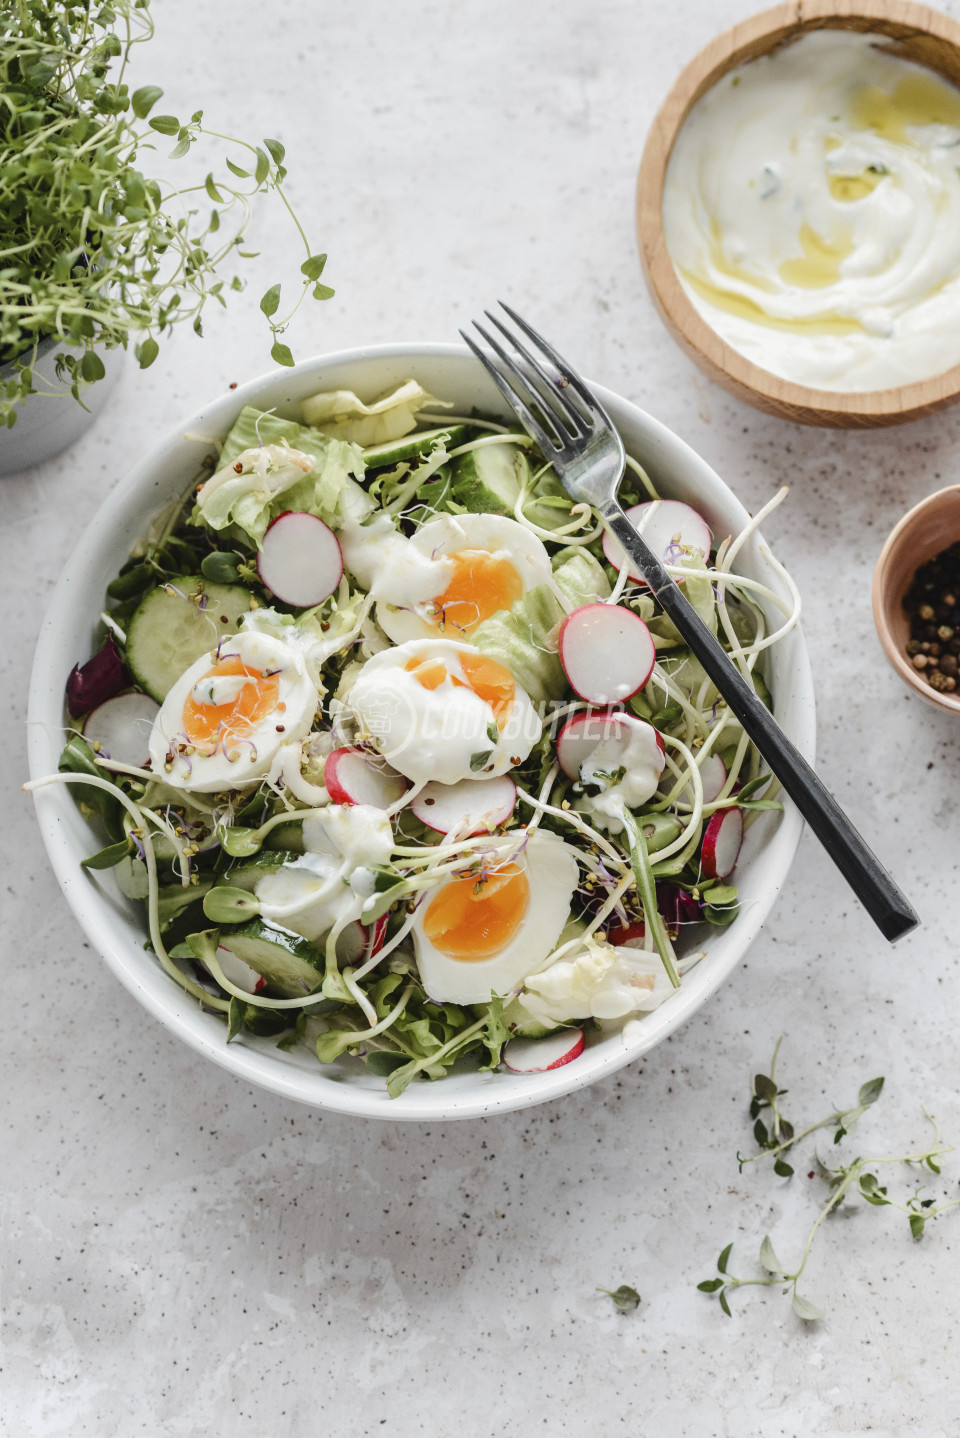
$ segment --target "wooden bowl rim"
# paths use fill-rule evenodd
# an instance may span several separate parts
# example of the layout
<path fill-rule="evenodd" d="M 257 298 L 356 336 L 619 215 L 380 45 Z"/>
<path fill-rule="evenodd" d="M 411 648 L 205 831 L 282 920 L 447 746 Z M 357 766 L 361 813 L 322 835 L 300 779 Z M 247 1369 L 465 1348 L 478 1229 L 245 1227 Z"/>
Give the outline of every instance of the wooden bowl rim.
<path fill-rule="evenodd" d="M 851 392 L 821 390 L 778 377 L 754 364 L 728 345 L 697 311 L 682 287 L 668 252 L 662 228 L 662 195 L 669 159 L 681 127 L 697 100 L 733 68 L 817 29 L 851 29 L 903 41 L 926 35 L 957 50 L 960 69 L 960 22 L 913 0 L 858 0 L 854 5 L 838 0 L 793 0 L 756 14 L 715 37 L 684 67 L 657 113 L 645 142 L 636 189 L 636 229 L 643 273 L 655 305 L 672 336 L 700 368 L 736 396 L 768 412 L 803 423 L 839 427 L 868 427 L 900 423 L 934 413 L 960 399 L 960 363 L 930 378 L 882 390 Z"/>
<path fill-rule="evenodd" d="M 922 679 L 908 661 L 905 653 L 894 639 L 888 614 L 901 602 L 901 592 L 894 593 L 887 585 L 887 577 L 892 558 L 919 517 L 928 511 L 942 508 L 952 500 L 960 501 L 960 484 L 945 487 L 925 497 L 904 514 L 887 537 L 875 566 L 872 589 L 872 606 L 876 630 L 887 659 L 899 677 L 924 699 L 943 709 L 960 715 L 960 691 L 955 691 L 953 695 L 937 691 Z M 938 547 L 917 560 L 917 567 L 953 542 L 950 538 L 938 541 Z"/>

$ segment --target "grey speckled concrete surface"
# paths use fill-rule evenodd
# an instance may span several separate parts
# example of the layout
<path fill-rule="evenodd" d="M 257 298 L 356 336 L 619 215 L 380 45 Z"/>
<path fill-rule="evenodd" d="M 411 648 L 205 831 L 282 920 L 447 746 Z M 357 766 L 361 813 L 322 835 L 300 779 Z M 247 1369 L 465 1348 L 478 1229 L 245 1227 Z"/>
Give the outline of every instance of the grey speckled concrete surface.
<path fill-rule="evenodd" d="M 805 1329 L 775 1288 L 736 1293 L 732 1321 L 694 1288 L 732 1239 L 734 1272 L 752 1276 L 763 1233 L 792 1262 L 824 1189 L 805 1160 L 790 1184 L 755 1165 L 739 1175 L 734 1154 L 750 1141 L 745 1094 L 780 1033 L 790 1115 L 816 1118 L 881 1072 L 887 1092 L 858 1135 L 859 1152 L 898 1152 L 924 1135 L 923 1104 L 960 1140 L 956 1047 L 958 723 L 907 696 L 882 659 L 870 616 L 870 572 L 886 532 L 909 504 L 958 475 L 960 410 L 895 431 L 853 435 L 803 431 L 743 407 L 701 378 L 664 333 L 643 288 L 632 235 L 633 184 L 646 127 L 677 70 L 712 34 L 751 12 L 744 0 L 579 4 L 572 0 L 446 4 L 290 0 L 268 12 L 246 0 L 162 0 L 156 40 L 137 75 L 165 85 L 171 111 L 203 104 L 214 126 L 281 137 L 289 147 L 292 197 L 329 259 L 336 300 L 305 312 L 290 338 L 299 355 L 400 338 L 444 339 L 499 294 L 519 302 L 584 369 L 681 432 L 755 509 L 784 481 L 792 493 L 766 532 L 800 583 L 820 708 L 820 770 L 922 910 L 924 930 L 889 950 L 808 837 L 772 918 L 738 973 L 687 1028 L 641 1063 L 579 1095 L 523 1114 L 435 1128 L 362 1124 L 310 1112 L 244 1086 L 181 1045 L 141 1012 L 86 945 L 49 873 L 29 802 L 20 795 L 27 671 L 45 600 L 79 528 L 136 455 L 203 397 L 267 367 L 267 348 L 254 297 L 300 260 L 285 226 L 250 237 L 276 257 L 260 263 L 246 300 L 210 318 L 205 341 L 179 335 L 145 376 L 128 369 L 103 419 L 69 455 L 2 485 L 6 945 L 3 1062 L 13 1117 L 6 1175 L 6 1432 L 13 1438 L 188 1438 L 227 1435 L 662 1435 L 666 1438 L 955 1438 L 960 1426 L 956 1363 L 960 1213 L 944 1217 L 915 1245 L 900 1213 L 855 1205 L 821 1230 L 804 1287 L 829 1316 Z M 642 1292 L 640 1310 L 622 1318 L 596 1289 L 627 1282 Z M 960 1164 L 954 1157 L 929 1192 L 955 1190 Z"/>

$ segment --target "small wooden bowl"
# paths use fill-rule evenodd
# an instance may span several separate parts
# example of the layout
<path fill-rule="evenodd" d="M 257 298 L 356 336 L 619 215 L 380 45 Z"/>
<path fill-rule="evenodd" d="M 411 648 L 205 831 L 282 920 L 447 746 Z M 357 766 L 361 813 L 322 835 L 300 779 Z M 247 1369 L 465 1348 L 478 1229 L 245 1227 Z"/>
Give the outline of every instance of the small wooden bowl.
<path fill-rule="evenodd" d="M 666 247 L 661 211 L 664 182 L 671 151 L 686 117 L 699 98 L 732 69 L 819 29 L 845 29 L 887 37 L 892 53 L 924 65 L 960 86 L 960 24 L 939 12 L 908 0 L 861 0 L 845 6 L 842 0 L 797 0 L 757 14 L 713 39 L 682 72 L 655 118 L 644 149 L 637 185 L 637 234 L 643 270 L 651 295 L 669 331 L 690 357 L 708 376 L 740 399 L 779 417 L 808 424 L 842 428 L 873 427 L 897 424 L 933 413 L 960 400 L 960 364 L 932 378 L 895 388 L 859 394 L 816 390 L 769 374 L 728 346 L 697 312 L 680 283 Z"/>
<path fill-rule="evenodd" d="M 904 682 L 930 702 L 960 715 L 960 690 L 942 693 L 932 688 L 913 667 L 906 653 L 906 645 L 910 637 L 910 623 L 901 603 L 918 567 L 960 539 L 960 484 L 931 494 L 907 513 L 891 532 L 880 554 L 874 574 L 872 598 L 874 618 L 879 637 L 889 662 Z"/>

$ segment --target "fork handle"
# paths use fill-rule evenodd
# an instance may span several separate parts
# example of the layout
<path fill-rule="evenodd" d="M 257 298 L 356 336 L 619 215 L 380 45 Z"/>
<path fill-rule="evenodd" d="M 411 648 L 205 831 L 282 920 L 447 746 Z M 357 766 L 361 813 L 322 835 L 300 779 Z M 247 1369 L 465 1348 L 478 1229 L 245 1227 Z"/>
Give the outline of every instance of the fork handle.
<path fill-rule="evenodd" d="M 918 915 L 813 770 L 789 739 L 630 521 L 616 499 L 598 506 L 607 524 L 649 586 L 654 597 L 680 633 L 738 720 L 887 940 L 893 942 L 919 924 Z"/>

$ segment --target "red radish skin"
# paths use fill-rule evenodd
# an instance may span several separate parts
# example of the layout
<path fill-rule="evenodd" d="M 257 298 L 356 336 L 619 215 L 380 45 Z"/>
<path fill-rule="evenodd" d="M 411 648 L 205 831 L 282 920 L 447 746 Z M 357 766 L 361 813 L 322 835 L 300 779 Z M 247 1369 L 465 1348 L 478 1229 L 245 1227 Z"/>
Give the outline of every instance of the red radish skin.
<path fill-rule="evenodd" d="M 363 804 L 386 810 L 401 798 L 408 787 L 407 780 L 386 765 L 361 751 L 350 747 L 342 747 L 330 752 L 324 763 L 324 784 L 333 802 L 341 804 Z"/>
<path fill-rule="evenodd" d="M 704 837 L 701 854 L 701 868 L 709 878 L 722 879 L 728 877 L 735 867 L 743 839 L 743 820 L 741 811 L 737 808 L 730 808 L 714 814 L 708 822 Z"/>
<path fill-rule="evenodd" d="M 506 775 L 483 780 L 463 779 L 451 785 L 430 782 L 411 802 L 410 809 L 420 821 L 436 832 L 445 833 L 456 832 L 463 837 L 491 831 L 511 817 L 516 803 L 516 784 Z"/>
<path fill-rule="evenodd" d="M 575 693 L 593 705 L 610 705 L 628 699 L 644 687 L 653 671 L 656 655 L 654 641 L 646 624 L 635 612 L 618 605 L 597 603 L 583 606 L 566 616 L 560 627 L 558 639 L 559 656 L 568 681 Z"/>
<path fill-rule="evenodd" d="M 379 952 L 385 941 L 390 916 L 384 914 L 374 921 L 372 929 L 367 928 L 368 938 L 368 957 Z"/>
<path fill-rule="evenodd" d="M 259 993 L 268 986 L 266 980 L 230 950 L 222 945 L 217 948 L 217 960 L 227 980 L 235 986 L 250 994 Z"/>
<path fill-rule="evenodd" d="M 699 551 L 705 560 L 709 554 L 712 540 L 711 531 L 702 516 L 687 504 L 672 500 L 646 502 L 629 508 L 625 512 L 635 529 L 640 530 L 646 520 L 642 535 L 652 552 L 665 563 L 677 564 L 686 556 L 681 550 Z M 621 569 L 628 560 L 622 547 L 609 531 L 605 531 L 602 540 L 603 551 L 609 563 L 616 569 Z M 643 577 L 630 565 L 629 576 L 634 582 L 644 583 Z M 655 504 L 656 510 L 650 513 Z"/>
<path fill-rule="evenodd" d="M 502 1062 L 510 1071 L 523 1074 L 530 1074 L 550 1071 L 564 1066 L 575 1059 L 583 1052 L 585 1043 L 583 1031 L 579 1029 L 564 1029 L 537 1039 L 517 1038 L 511 1040 L 504 1046 Z"/>
<path fill-rule="evenodd" d="M 603 709 L 574 715 L 562 727 L 556 741 L 557 759 L 564 774 L 569 778 L 578 779 L 581 765 L 590 755 L 600 742 L 622 734 L 624 714 L 623 710 Z"/>
<path fill-rule="evenodd" d="M 132 691 L 108 699 L 90 712 L 83 726 L 83 737 L 104 757 L 134 767 L 142 767 L 149 761 L 149 742 L 151 730 L 160 707 L 149 695 Z"/>
<path fill-rule="evenodd" d="M 343 573 L 342 553 L 336 535 L 319 517 L 304 512 L 286 511 L 272 521 L 264 536 L 257 557 L 258 572 L 263 585 L 282 602 L 298 608 L 309 608 L 321 603 L 337 588 Z"/>
<path fill-rule="evenodd" d="M 645 926 L 643 922 L 636 922 L 628 926 L 607 930 L 607 940 L 612 946 L 641 947 L 645 934 Z"/>

